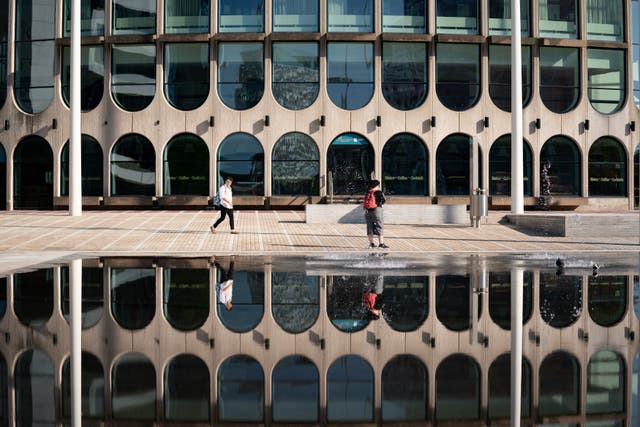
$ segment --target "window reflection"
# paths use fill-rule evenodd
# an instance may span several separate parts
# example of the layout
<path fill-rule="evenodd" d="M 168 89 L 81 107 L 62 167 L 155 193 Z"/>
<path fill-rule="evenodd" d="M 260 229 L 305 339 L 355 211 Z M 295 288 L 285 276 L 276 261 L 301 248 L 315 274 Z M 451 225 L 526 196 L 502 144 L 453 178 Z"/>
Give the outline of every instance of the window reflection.
<path fill-rule="evenodd" d="M 395 357 L 386 364 L 382 372 L 381 405 L 382 422 L 394 421 L 398 422 L 425 421 L 427 416 L 428 388 L 428 375 L 426 367 L 417 357 L 410 355 L 400 355 Z"/>
<path fill-rule="evenodd" d="M 592 40 L 617 41 L 620 42 L 624 41 L 624 4 L 623 0 L 586 0 L 587 39 Z M 631 22 L 637 23 L 636 20 Z"/>
<path fill-rule="evenodd" d="M 394 0 L 383 0 L 382 3 L 383 14 L 382 19 L 382 31 L 394 33 L 417 33 L 422 34 L 427 32 L 427 11 L 426 2 L 419 0 L 406 0 L 402 1 Z"/>
<path fill-rule="evenodd" d="M 610 114 L 615 112 L 622 108 L 626 98 L 625 52 L 621 50 L 588 48 L 587 53 L 588 83 L 588 94 L 591 104 L 595 110 L 603 114 Z"/>
<path fill-rule="evenodd" d="M 104 281 L 102 268 L 82 267 L 82 291 L 81 324 L 83 329 L 87 329 L 97 324 L 102 317 L 103 309 Z M 61 306 L 62 312 L 68 323 L 70 320 L 70 282 L 69 269 L 66 265 L 61 268 Z"/>
<path fill-rule="evenodd" d="M 264 32 L 264 0 L 218 0 L 218 31 L 221 33 L 229 32 L 233 33 L 252 32 Z"/>
<path fill-rule="evenodd" d="M 328 276 L 327 283 L 327 314 L 333 325 L 340 330 L 346 332 L 355 332 L 364 329 L 368 324 L 370 320 L 376 319 L 367 309 L 362 296 L 367 292 L 372 292 L 378 295 L 382 295 L 384 285 L 382 276 L 378 275 L 369 275 L 367 276 Z"/>
<path fill-rule="evenodd" d="M 307 108 L 316 101 L 319 91 L 319 45 L 315 42 L 306 43 L 302 42 L 289 43 L 285 42 L 273 42 L 272 47 L 273 75 L 272 80 L 272 92 L 277 102 L 284 107 L 293 110 L 301 110 Z"/>
<path fill-rule="evenodd" d="M 256 138 L 249 134 L 245 133 L 234 133 L 225 138 L 222 142 L 218 150 L 217 160 L 218 168 L 218 183 L 223 183 L 226 177 L 230 176 L 234 178 L 233 187 L 233 192 L 234 196 L 250 195 L 264 195 L 264 152 L 261 144 Z"/>
<path fill-rule="evenodd" d="M 148 325 L 154 317 L 155 311 L 155 269 L 151 268 L 115 268 L 111 270 L 111 308 L 114 318 L 123 328 L 132 330 L 141 329 Z"/>
<path fill-rule="evenodd" d="M 272 313 L 275 321 L 286 331 L 290 333 L 299 333 L 304 331 L 311 327 L 317 320 L 319 313 L 319 286 L 320 278 L 317 276 L 308 276 L 303 273 L 287 272 L 273 272 L 271 281 L 272 293 L 271 297 Z"/>
<path fill-rule="evenodd" d="M 178 34 L 209 33 L 209 22 L 210 0 L 165 0 L 165 28 L 164 32 L 167 34 Z"/>
<path fill-rule="evenodd" d="M 111 91 L 113 99 L 117 105 L 127 111 L 141 111 L 151 103 L 155 95 L 156 73 L 156 45 L 140 45 L 128 44 L 126 45 L 112 45 L 111 80 Z"/>
<path fill-rule="evenodd" d="M 461 331 L 469 329 L 471 324 L 470 311 L 471 307 L 470 294 L 470 280 L 468 276 L 452 275 L 440 275 L 436 277 L 436 313 L 437 317 L 444 326 L 453 331 Z"/>
<path fill-rule="evenodd" d="M 589 196 L 610 196 L 625 197 L 627 194 L 627 159 L 626 152 L 622 144 L 615 139 L 610 137 L 601 137 L 591 147 L 589 151 Z"/>
<path fill-rule="evenodd" d="M 580 367 L 575 357 L 563 351 L 557 351 L 546 357 L 542 362 L 539 369 L 539 414 L 543 416 L 577 415 L 579 410 L 580 380 Z"/>
<path fill-rule="evenodd" d="M 136 0 L 134 3 L 129 0 L 113 0 L 112 12 L 113 14 L 113 28 L 112 32 L 114 35 L 129 34 L 154 34 L 156 31 L 156 0 Z"/>
<path fill-rule="evenodd" d="M 552 112 L 560 114 L 565 113 L 575 108 L 579 100 L 581 91 L 580 72 L 580 53 L 578 49 L 574 48 L 553 47 L 543 46 L 540 50 L 540 93 L 541 99 L 546 107 Z"/>
<path fill-rule="evenodd" d="M 105 17 L 105 7 L 104 0 L 80 0 L 80 20 L 81 36 L 100 36 L 104 35 Z M 64 0 L 63 19 L 63 36 L 68 37 L 71 35 L 71 8 L 72 0 Z"/>
<path fill-rule="evenodd" d="M 393 330 L 403 332 L 414 331 L 420 327 L 428 317 L 429 311 L 428 297 L 429 291 L 429 276 L 385 276 L 383 296 L 384 304 L 383 316 Z"/>
<path fill-rule="evenodd" d="M 112 414 L 114 419 L 123 420 L 156 420 L 156 376 L 154 366 L 146 356 L 140 353 L 127 353 L 116 360 L 112 370 Z"/>
<path fill-rule="evenodd" d="M 511 112 L 511 46 L 493 44 L 489 46 L 489 94 L 494 104 L 503 111 Z M 531 80 L 532 76 L 531 59 L 531 47 L 526 45 L 521 47 L 522 65 L 522 102 L 523 106 L 527 105 L 531 98 L 532 92 L 532 84 Z"/>
<path fill-rule="evenodd" d="M 587 367 L 587 387 L 586 410 L 587 414 L 618 413 L 624 413 L 625 403 L 625 390 L 626 386 L 625 373 L 625 365 L 621 356 L 611 351 L 603 350 L 592 356 Z"/>
<path fill-rule="evenodd" d="M 183 331 L 192 331 L 203 325 L 209 316 L 209 269 L 165 268 L 163 272 L 163 308 L 165 317 L 173 328 Z"/>
<path fill-rule="evenodd" d="M 437 420 L 474 420 L 480 418 L 480 387 L 481 383 L 480 370 L 476 361 L 467 355 L 455 354 L 448 357 L 439 364 L 436 371 L 436 394 L 435 407 Z"/>
<path fill-rule="evenodd" d="M 580 317 L 582 313 L 582 280 L 580 276 L 570 276 L 564 275 L 558 276 L 553 273 L 540 273 L 540 310 L 542 319 L 551 326 L 557 328 L 561 328 L 566 327 L 576 322 Z"/>
<path fill-rule="evenodd" d="M 578 5 L 576 0 L 548 0 L 539 2 L 539 37 L 562 38 L 577 38 L 578 34 Z"/>
<path fill-rule="evenodd" d="M 510 272 L 496 273 L 489 272 L 489 297 L 488 301 L 490 318 L 499 326 L 503 329 L 510 330 L 511 326 L 511 276 Z M 523 324 L 526 324 L 530 318 L 532 313 L 533 295 L 533 272 L 525 272 L 523 284 Z"/>
<path fill-rule="evenodd" d="M 355 110 L 366 106 L 373 96 L 374 90 L 374 43 L 362 43 L 330 42 L 327 46 L 327 91 L 330 99 L 338 107 L 347 110 Z"/>
<path fill-rule="evenodd" d="M 208 97 L 209 91 L 209 43 L 166 43 L 164 47 L 164 91 L 167 101 L 176 108 L 183 111 L 191 111 L 202 105 Z"/>
<path fill-rule="evenodd" d="M 511 192 L 511 135 L 503 135 L 492 144 L 489 155 L 489 194 L 499 196 L 510 196 Z M 523 192 L 525 196 L 533 196 L 532 184 L 533 176 L 532 151 L 528 142 L 523 140 Z"/>
<path fill-rule="evenodd" d="M 327 0 L 327 31 L 332 32 L 374 32 L 373 0 Z"/>
<path fill-rule="evenodd" d="M 511 0 L 489 0 L 489 35 L 502 35 L 507 36 L 511 35 Z M 521 32 L 522 36 L 528 36 L 530 33 L 530 0 L 521 0 L 520 7 Z"/>
<path fill-rule="evenodd" d="M 550 190 L 551 195 L 581 196 L 581 154 L 576 144 L 571 140 L 563 136 L 554 136 L 547 141 L 543 146 L 540 153 L 540 170 L 541 188 L 543 188 L 543 179 L 545 174 L 543 170 L 546 166 Z"/>
<path fill-rule="evenodd" d="M 153 196 L 155 192 L 155 152 L 153 146 L 149 140 L 142 135 L 134 134 L 129 134 L 120 138 L 113 147 L 111 155 L 111 193 L 113 196 L 128 195 L 142 195 Z"/>
<path fill-rule="evenodd" d="M 56 408 L 54 394 L 55 387 L 54 368 L 50 358 L 40 350 L 27 350 L 18 357 L 14 370 L 15 392 L 15 415 L 16 427 L 45 426 L 56 426 Z"/>
<path fill-rule="evenodd" d="M 318 0 L 272 0 L 273 16 L 273 32 L 319 32 L 319 21 Z"/>
<path fill-rule="evenodd" d="M 428 45 L 424 43 L 399 43 L 385 42 L 382 46 L 383 53 L 382 58 L 382 94 L 390 105 L 400 110 L 409 110 L 419 107 L 426 99 L 428 87 Z"/>
<path fill-rule="evenodd" d="M 371 422 L 374 418 L 374 389 L 373 370 L 368 362 L 359 356 L 351 355 L 346 355 L 335 360 L 330 366 L 327 372 L 327 421 L 332 422 Z"/>
<path fill-rule="evenodd" d="M 511 354 L 507 353 L 500 356 L 493 361 L 489 368 L 488 375 L 488 414 L 490 419 L 501 418 L 509 418 L 511 409 L 510 386 L 511 388 Z M 522 383 L 521 388 L 521 417 L 525 418 L 530 416 L 532 400 L 531 399 L 532 390 L 531 365 L 524 357 L 522 363 L 521 379 Z"/>
<path fill-rule="evenodd" d="M 105 381 L 103 368 L 97 357 L 90 353 L 86 352 L 82 352 L 81 359 L 81 411 L 83 418 L 96 418 L 103 419 L 105 415 Z M 63 364 L 62 379 L 62 406 L 64 418 L 68 419 L 72 417 L 71 374 L 70 358 L 68 356 Z"/>
<path fill-rule="evenodd" d="M 82 46 L 81 51 L 81 111 L 86 112 L 96 108 L 102 99 L 104 91 L 104 46 Z M 70 106 L 70 84 L 71 80 L 70 47 L 64 45 L 62 53 L 62 95 L 66 105 Z"/>
<path fill-rule="evenodd" d="M 81 141 L 81 175 L 82 195 L 98 197 L 103 195 L 103 155 L 102 148 L 98 141 L 86 134 L 82 134 Z M 62 196 L 69 196 L 69 142 L 68 140 L 62 148 L 61 157 L 61 187 L 60 191 Z"/>
<path fill-rule="evenodd" d="M 14 275 L 13 296 L 14 312 L 22 324 L 32 327 L 42 326 L 49 320 L 53 313 L 53 268 L 48 268 L 24 273 L 18 273 Z"/>
<path fill-rule="evenodd" d="M 627 301 L 627 287 L 628 283 L 627 276 L 600 276 L 596 277 L 589 277 L 588 288 L 589 313 L 591 317 L 598 325 L 606 327 L 614 325 L 621 321 L 626 313 Z"/>
<path fill-rule="evenodd" d="M 480 79 L 480 46 L 473 44 L 438 43 L 436 47 L 436 90 L 438 98 L 445 107 L 455 111 L 463 111 L 472 107 L 479 100 L 481 92 Z"/>
<path fill-rule="evenodd" d="M 424 143 L 421 139 L 411 134 L 406 133 L 393 136 L 384 146 L 382 154 L 382 182 L 385 194 L 396 195 L 413 195 L 424 196 L 428 195 L 428 173 L 429 155 Z"/>
<path fill-rule="evenodd" d="M 226 359 L 222 364 L 218 372 L 218 416 L 220 422 L 259 422 L 264 420 L 264 373 L 259 363 L 251 357 L 244 355 L 237 355 Z"/>
<path fill-rule="evenodd" d="M 163 154 L 163 195 L 195 195 L 206 196 L 209 192 L 209 167 L 210 159 L 208 147 L 200 137 L 187 133 L 183 133 L 172 138 L 165 147 Z"/>
<path fill-rule="evenodd" d="M 479 34 L 479 24 L 478 20 L 479 14 L 479 0 L 460 0 L 456 1 L 446 0 L 436 0 L 436 17 L 437 33 L 448 34 Z"/>
<path fill-rule="evenodd" d="M 224 42 L 218 44 L 218 75 L 217 81 L 218 95 L 224 104 L 233 109 L 240 110 L 246 110 L 252 108 L 261 100 L 264 90 L 264 76 L 263 43 L 230 43 Z"/>
<path fill-rule="evenodd" d="M 279 138 L 273 149 L 272 158 L 272 195 L 307 195 L 311 196 L 319 194 L 319 151 L 314 139 L 302 133 L 293 132 L 286 134 Z"/>
<path fill-rule="evenodd" d="M 311 360 L 303 356 L 294 355 L 284 358 L 274 367 L 272 379 L 273 395 L 273 408 L 272 417 L 274 422 L 290 423 L 301 422 L 317 422 L 319 418 L 319 375 L 318 370 Z"/>
<path fill-rule="evenodd" d="M 232 308 L 227 309 L 218 297 L 217 308 L 218 316 L 225 327 L 234 332 L 242 333 L 250 331 L 260 323 L 264 314 L 264 272 L 242 271 L 237 271 L 233 273 L 232 296 Z M 225 281 L 225 273 L 221 272 L 221 268 L 218 264 L 217 272 L 218 276 L 217 282 Z"/>
<path fill-rule="evenodd" d="M 209 421 L 210 381 L 208 366 L 200 358 L 189 354 L 182 354 L 173 358 L 167 365 L 164 372 L 164 418 L 169 421 L 186 421 L 190 422 L 201 421 Z"/>

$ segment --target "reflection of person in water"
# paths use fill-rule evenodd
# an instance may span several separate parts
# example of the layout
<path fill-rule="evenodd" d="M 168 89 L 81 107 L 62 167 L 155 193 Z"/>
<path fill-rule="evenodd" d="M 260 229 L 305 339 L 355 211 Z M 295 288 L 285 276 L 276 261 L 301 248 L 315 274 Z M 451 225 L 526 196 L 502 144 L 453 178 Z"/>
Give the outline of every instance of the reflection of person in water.
<path fill-rule="evenodd" d="M 368 276 L 363 293 L 363 303 L 367 309 L 367 313 L 371 319 L 378 320 L 382 312 L 383 275 Z"/>
<path fill-rule="evenodd" d="M 229 312 L 232 308 L 232 302 L 233 284 L 234 262 L 233 257 L 229 263 L 229 267 L 227 271 L 215 260 L 215 264 L 217 268 L 221 273 L 220 280 L 216 285 L 216 291 L 218 303 L 223 304 Z"/>

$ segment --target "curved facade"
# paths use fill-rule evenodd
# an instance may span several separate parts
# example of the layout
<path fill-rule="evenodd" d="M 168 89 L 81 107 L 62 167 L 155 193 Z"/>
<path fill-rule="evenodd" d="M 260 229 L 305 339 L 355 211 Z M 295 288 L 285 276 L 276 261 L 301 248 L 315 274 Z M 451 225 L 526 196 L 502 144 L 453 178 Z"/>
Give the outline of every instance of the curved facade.
<path fill-rule="evenodd" d="M 488 190 L 492 207 L 510 206 L 510 176 L 504 174 L 509 157 L 501 156 L 493 166 L 492 145 L 510 134 L 510 2 L 505 0 L 465 1 L 316 0 L 297 2 L 282 0 L 225 1 L 205 0 L 146 2 L 137 9 L 120 0 L 82 2 L 82 132 L 102 148 L 101 177 L 91 168 L 84 205 L 174 206 L 188 204 L 206 207 L 224 174 L 233 174 L 238 188 L 236 206 L 264 207 L 314 203 L 329 195 L 338 197 L 356 195 L 372 174 L 388 184 L 394 202 L 459 203 L 468 201 L 468 171 L 442 170 L 437 154 L 443 142 L 462 135 L 478 139 L 482 153 L 480 186 Z M 536 197 L 545 196 L 541 183 L 542 164 L 548 157 L 552 205 L 587 210 L 636 208 L 638 189 L 634 158 L 639 139 L 640 46 L 638 0 L 522 1 L 524 135 L 528 148 L 524 206 L 537 206 Z M 63 147 L 69 138 L 69 0 L 0 0 L 0 124 L 0 209 L 49 209 L 67 204 L 66 153 Z M 169 148 L 181 139 L 201 140 L 195 176 L 170 174 L 180 164 L 187 168 L 185 151 Z M 572 140 L 576 155 L 570 170 L 547 156 L 549 141 Z M 133 137 L 149 145 L 123 159 L 113 146 Z M 46 142 L 53 156 L 42 150 L 24 157 L 18 145 L 35 139 Z M 249 153 L 222 146 L 237 138 L 253 141 Z M 282 162 L 298 159 L 291 136 L 311 150 L 298 164 Z M 23 182 L 26 175 L 45 176 L 29 191 Z M 288 140 L 290 155 L 282 160 L 278 144 Z M 336 147 L 344 163 L 336 173 Z M 417 142 L 406 151 L 408 137 Z M 350 134 L 359 137 L 352 145 L 348 140 Z M 611 139 L 619 144 L 600 144 Z M 420 162 L 413 157 L 419 148 Z"/>

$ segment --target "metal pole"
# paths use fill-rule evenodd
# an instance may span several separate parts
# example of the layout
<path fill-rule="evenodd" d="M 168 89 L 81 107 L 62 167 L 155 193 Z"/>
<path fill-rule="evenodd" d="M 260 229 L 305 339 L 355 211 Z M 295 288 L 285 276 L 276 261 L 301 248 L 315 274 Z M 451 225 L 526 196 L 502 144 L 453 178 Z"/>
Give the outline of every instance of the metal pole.
<path fill-rule="evenodd" d="M 69 214 L 72 216 L 81 216 L 82 210 L 81 155 L 81 47 L 80 40 L 81 36 L 80 17 L 80 0 L 72 0 L 71 15 L 71 42 L 70 97 L 71 127 L 69 147 Z"/>
<path fill-rule="evenodd" d="M 511 48 L 511 108 L 512 112 L 511 153 L 511 210 L 513 214 L 522 214 L 524 211 L 523 156 L 523 128 L 522 83 L 522 58 L 520 8 L 520 0 L 511 0 L 511 27 L 512 31 Z"/>
<path fill-rule="evenodd" d="M 82 405 L 81 386 L 81 320 L 82 282 L 82 259 L 76 259 L 71 261 L 69 266 L 70 274 L 69 289 L 70 287 L 70 317 L 71 339 L 71 355 L 70 359 L 71 373 L 71 417 L 72 427 L 81 427 L 82 423 L 82 418 L 81 409 Z"/>
<path fill-rule="evenodd" d="M 470 170 L 470 186 L 469 193 L 470 197 L 469 210 L 471 226 L 479 227 L 479 217 L 475 217 L 477 199 L 476 195 L 478 191 L 479 184 L 478 157 L 478 137 L 472 137 L 470 144 L 469 166 Z"/>
<path fill-rule="evenodd" d="M 510 425 L 513 427 L 520 427 L 521 401 L 522 373 L 522 352 L 523 330 L 522 318 L 523 306 L 523 299 L 524 273 L 522 267 L 513 267 L 511 270 L 511 386 L 510 390 L 511 404 L 511 421 Z"/>

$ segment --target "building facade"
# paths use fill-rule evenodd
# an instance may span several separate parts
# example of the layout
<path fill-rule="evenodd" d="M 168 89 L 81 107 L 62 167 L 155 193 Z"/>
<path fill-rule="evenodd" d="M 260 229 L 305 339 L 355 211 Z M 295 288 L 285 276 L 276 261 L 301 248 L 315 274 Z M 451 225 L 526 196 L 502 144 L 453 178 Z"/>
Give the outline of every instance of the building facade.
<path fill-rule="evenodd" d="M 487 189 L 492 207 L 510 207 L 510 0 L 164 0 L 82 0 L 82 182 L 84 206 L 206 206 L 225 176 L 234 176 L 237 205 L 259 207 L 300 206 L 332 196 L 339 199 L 362 193 L 366 181 L 375 175 L 394 203 L 467 203 L 470 191 L 469 145 L 473 137 L 480 143 L 480 187 Z M 638 168 L 640 81 L 640 20 L 637 0 L 522 0 L 524 168 L 525 207 L 537 207 L 540 196 L 551 196 L 551 208 L 631 210 L 638 206 Z M 69 164 L 70 0 L 0 0 L 0 131 L 0 207 L 8 209 L 48 209 L 67 205 Z"/>

